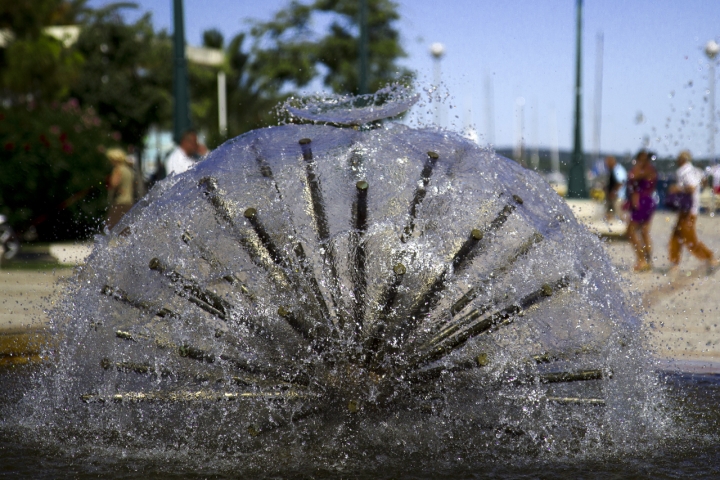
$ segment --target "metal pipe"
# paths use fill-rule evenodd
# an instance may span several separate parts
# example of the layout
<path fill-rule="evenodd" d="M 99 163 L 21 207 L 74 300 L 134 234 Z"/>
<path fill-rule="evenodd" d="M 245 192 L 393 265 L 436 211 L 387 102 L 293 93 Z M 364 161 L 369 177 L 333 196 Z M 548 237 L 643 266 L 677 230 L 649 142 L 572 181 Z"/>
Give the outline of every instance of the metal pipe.
<path fill-rule="evenodd" d="M 440 156 L 435 151 L 427 151 L 427 159 L 421 172 L 421 181 L 422 185 L 417 187 L 410 205 L 408 224 L 404 227 L 404 232 L 401 236 L 401 241 L 404 243 L 408 241 L 412 235 L 417 213 L 417 208 L 424 198 L 426 194 L 426 188 L 430 181 L 431 176 L 436 163 Z"/>

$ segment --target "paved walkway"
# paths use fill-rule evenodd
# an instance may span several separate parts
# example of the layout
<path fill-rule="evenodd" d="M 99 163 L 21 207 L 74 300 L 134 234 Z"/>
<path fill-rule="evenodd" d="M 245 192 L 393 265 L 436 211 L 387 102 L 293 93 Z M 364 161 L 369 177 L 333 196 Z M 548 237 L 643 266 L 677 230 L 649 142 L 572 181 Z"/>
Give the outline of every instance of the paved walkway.
<path fill-rule="evenodd" d="M 708 276 L 703 265 L 686 254 L 683 258 L 680 272 L 668 276 L 667 246 L 674 223 L 674 214 L 659 211 L 653 222 L 651 232 L 654 243 L 654 271 L 640 274 L 633 273 L 634 257 L 630 244 L 620 239 L 625 227 L 620 223 L 609 225 L 601 220 L 602 208 L 588 201 L 570 201 L 571 206 L 577 215 L 590 229 L 603 236 L 612 261 L 629 285 L 627 290 L 635 292 L 637 303 L 645 312 L 645 323 L 654 334 L 653 343 L 658 356 L 667 359 L 676 359 L 675 365 L 684 370 L 692 370 L 720 372 L 720 271 Z M 0 358 L 3 353 L 3 338 L 41 328 L 47 320 L 45 313 L 60 292 L 56 284 L 72 275 L 72 269 L 59 269 L 54 272 L 33 272 L 0 270 Z M 720 216 L 712 217 L 701 215 L 698 220 L 698 236 L 714 251 L 720 255 Z M 83 259 L 88 250 L 61 246 L 59 252 L 73 252 L 76 259 Z"/>
<path fill-rule="evenodd" d="M 632 271 L 635 259 L 630 243 L 623 241 L 608 241 L 606 245 L 613 263 L 635 291 L 645 312 L 644 322 L 654 334 L 654 347 L 659 357 L 676 359 L 677 366 L 684 370 L 692 370 L 720 372 L 720 270 L 708 275 L 704 264 L 684 251 L 680 266 L 680 271 L 674 274 L 667 274 L 670 264 L 667 258 L 668 245 L 676 216 L 668 212 L 658 212 L 654 218 L 651 230 L 653 245 L 654 268 L 651 272 L 637 273 Z M 697 226 L 698 236 L 716 255 L 720 255 L 720 217 L 700 215 Z"/>

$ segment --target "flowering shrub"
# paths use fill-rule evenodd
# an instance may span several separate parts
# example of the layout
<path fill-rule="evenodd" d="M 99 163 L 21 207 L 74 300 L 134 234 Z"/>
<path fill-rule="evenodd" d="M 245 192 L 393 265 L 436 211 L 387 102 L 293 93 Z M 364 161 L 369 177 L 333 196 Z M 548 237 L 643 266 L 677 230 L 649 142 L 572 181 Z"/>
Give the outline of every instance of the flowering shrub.
<path fill-rule="evenodd" d="M 105 179 L 111 168 L 104 154 L 106 145 L 118 144 L 112 133 L 91 108 L 81 108 L 75 99 L 66 102 L 39 106 L 31 102 L 0 109 L 0 213 L 7 215 L 11 224 L 19 231 L 24 231 L 32 226 L 36 228 L 41 240 L 82 238 L 96 232 L 106 209 Z"/>

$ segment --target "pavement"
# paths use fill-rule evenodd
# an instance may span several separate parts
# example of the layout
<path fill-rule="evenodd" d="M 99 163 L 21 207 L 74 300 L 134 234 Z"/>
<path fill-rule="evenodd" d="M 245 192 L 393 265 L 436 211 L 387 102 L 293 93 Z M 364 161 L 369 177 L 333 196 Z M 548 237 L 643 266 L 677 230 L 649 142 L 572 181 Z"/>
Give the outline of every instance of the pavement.
<path fill-rule="evenodd" d="M 668 274 L 667 247 L 676 216 L 670 212 L 658 211 L 654 217 L 651 229 L 654 252 L 653 271 L 638 274 L 632 271 L 635 260 L 631 245 L 624 239 L 625 225 L 621 220 L 609 223 L 602 220 L 602 205 L 589 200 L 568 200 L 569 204 L 577 217 L 594 233 L 601 237 L 613 263 L 628 286 L 625 290 L 633 297 L 651 335 L 654 351 L 668 369 L 714 373 L 720 373 L 720 271 L 708 274 L 703 264 L 685 252 L 678 273 Z M 40 345 L 45 341 L 44 328 L 47 323 L 47 311 L 62 293 L 63 284 L 74 274 L 72 267 L 43 271 L 11 270 L 0 269 L 0 365 L 27 362 L 39 358 Z M 720 216 L 700 215 L 697 224 L 698 236 L 710 249 L 720 256 Z M 50 246 L 49 252 L 62 265 L 81 264 L 90 252 L 91 246 L 87 244 L 60 244 Z"/>

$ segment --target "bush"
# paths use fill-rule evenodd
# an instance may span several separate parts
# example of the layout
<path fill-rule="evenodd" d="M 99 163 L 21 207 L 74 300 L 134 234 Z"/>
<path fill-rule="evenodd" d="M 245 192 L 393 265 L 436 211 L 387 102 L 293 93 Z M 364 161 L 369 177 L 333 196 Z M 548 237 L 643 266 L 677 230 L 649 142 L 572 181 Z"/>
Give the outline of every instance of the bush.
<path fill-rule="evenodd" d="M 34 227 L 42 241 L 86 238 L 98 231 L 106 209 L 106 195 L 105 180 L 110 171 L 110 166 L 104 154 L 105 146 L 118 142 L 119 134 L 111 132 L 91 108 L 82 109 L 75 99 L 66 102 L 47 105 L 35 105 L 31 102 L 0 109 L 0 213 L 7 215 L 12 226 L 20 233 Z"/>

